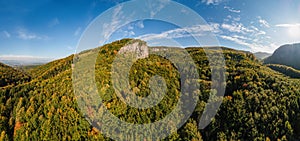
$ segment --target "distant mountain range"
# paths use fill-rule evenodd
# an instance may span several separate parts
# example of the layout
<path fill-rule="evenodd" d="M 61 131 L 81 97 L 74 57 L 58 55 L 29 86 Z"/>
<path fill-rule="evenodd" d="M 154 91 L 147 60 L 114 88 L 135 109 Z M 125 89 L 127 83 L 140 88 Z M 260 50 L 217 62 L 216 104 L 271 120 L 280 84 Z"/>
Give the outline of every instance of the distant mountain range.
<path fill-rule="evenodd" d="M 258 59 L 262 60 L 272 55 L 271 53 L 263 52 L 258 52 L 254 53 L 254 54 L 257 59 Z"/>
<path fill-rule="evenodd" d="M 0 56 L 0 62 L 1 62 L 10 66 L 20 66 L 35 65 L 39 65 L 47 63 L 53 60 L 54 59 L 48 58 L 39 57 L 25 56 Z"/>
<path fill-rule="evenodd" d="M 292 67 L 299 70 L 300 68 L 300 43 L 296 43 L 298 44 L 289 44 L 281 46 L 270 56 L 265 59 L 264 58 L 264 63 L 267 64 L 276 64 L 285 65 L 291 67 Z"/>

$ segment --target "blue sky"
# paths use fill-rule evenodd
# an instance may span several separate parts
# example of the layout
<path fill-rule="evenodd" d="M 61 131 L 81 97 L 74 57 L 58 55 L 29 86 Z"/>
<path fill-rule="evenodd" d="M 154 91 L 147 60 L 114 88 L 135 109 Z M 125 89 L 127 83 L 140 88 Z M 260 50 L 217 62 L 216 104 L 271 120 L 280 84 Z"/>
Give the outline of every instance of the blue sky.
<path fill-rule="evenodd" d="M 103 12 L 116 5 L 126 1 L 116 0 L 76 0 L 72 1 L 58 0 L 30 0 L 26 1 L 18 0 L 0 0 L 0 58 L 11 57 L 35 57 L 58 58 L 65 57 L 75 52 L 77 44 L 82 34 L 89 24 L 99 15 Z M 210 26 L 209 31 L 215 34 L 219 41 L 220 45 L 255 52 L 259 51 L 272 52 L 282 44 L 293 43 L 300 42 L 300 0 L 177 0 L 175 1 L 186 6 L 197 12 Z M 166 37 L 170 36 L 174 37 L 185 46 L 192 46 L 195 44 L 184 34 L 175 25 L 158 21 L 145 20 L 147 21 L 137 21 L 127 25 L 120 29 L 116 29 L 110 40 L 119 39 L 125 37 L 148 39 L 154 39 L 159 41 L 159 37 Z M 204 32 L 197 27 L 185 27 L 186 31 L 190 31 L 199 36 Z M 154 46 L 159 43 L 152 42 Z"/>

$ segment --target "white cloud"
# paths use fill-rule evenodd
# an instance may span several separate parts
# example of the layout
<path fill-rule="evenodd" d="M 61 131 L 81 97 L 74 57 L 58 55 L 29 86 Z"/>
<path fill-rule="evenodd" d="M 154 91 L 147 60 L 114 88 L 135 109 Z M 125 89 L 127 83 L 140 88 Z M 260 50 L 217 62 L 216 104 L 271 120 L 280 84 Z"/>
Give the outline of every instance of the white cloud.
<path fill-rule="evenodd" d="M 300 27 L 300 23 L 296 23 L 292 24 L 278 24 L 274 26 L 278 27 Z"/>
<path fill-rule="evenodd" d="M 136 27 L 142 28 L 140 29 L 144 28 L 144 26 L 143 21 L 138 21 L 136 25 L 138 26 Z"/>
<path fill-rule="evenodd" d="M 236 13 L 240 13 L 242 11 L 238 10 L 237 10 L 227 6 L 224 6 L 224 9 L 226 9 L 231 12 Z"/>
<path fill-rule="evenodd" d="M 235 21 L 240 21 L 241 18 L 239 17 L 237 17 L 232 19 Z"/>
<path fill-rule="evenodd" d="M 137 21 L 139 22 L 134 22 L 127 25 L 127 30 L 132 30 L 136 28 L 143 29 L 144 28 L 144 24 L 143 21 Z"/>
<path fill-rule="evenodd" d="M 266 36 L 260 36 L 266 34 L 265 32 L 260 30 L 254 26 L 248 27 L 243 26 L 241 23 L 234 23 L 233 25 L 227 24 L 223 24 L 221 25 L 217 23 L 212 23 L 208 26 L 209 25 L 199 25 L 191 27 L 179 28 L 163 32 L 159 34 L 148 34 L 137 37 L 139 39 L 141 39 L 147 41 L 153 41 L 162 39 L 166 38 L 167 39 L 181 38 L 195 36 L 207 36 L 212 33 L 221 38 L 235 43 L 244 46 L 248 47 L 253 51 L 261 51 L 272 52 L 277 46 L 278 48 L 277 44 L 270 42 L 266 41 L 267 38 L 263 38 Z M 230 32 L 225 32 L 221 30 L 226 30 Z"/>
<path fill-rule="evenodd" d="M 255 29 L 253 30 L 259 31 L 259 29 L 258 28 L 254 26 L 250 26 L 250 28 Z"/>
<path fill-rule="evenodd" d="M 275 44 L 274 43 L 266 45 L 264 44 L 254 42 L 250 40 L 251 41 L 247 41 L 244 39 L 242 39 L 238 37 L 233 36 L 232 38 L 232 36 L 220 35 L 219 37 L 223 38 L 223 39 L 231 41 L 237 43 L 237 44 L 245 46 L 250 48 L 251 50 L 251 51 L 255 52 L 260 51 L 271 52 L 277 47 L 279 46 Z"/>
<path fill-rule="evenodd" d="M 239 22 L 241 18 L 239 16 L 237 17 L 233 17 L 230 15 L 229 15 L 223 20 L 226 22 L 232 21 L 233 22 Z"/>
<path fill-rule="evenodd" d="M 134 17 L 132 17 L 136 14 L 129 11 L 123 9 L 124 4 L 120 4 L 115 8 L 114 8 L 111 14 L 111 18 L 107 18 L 107 19 L 103 25 L 102 27 L 103 31 L 101 33 L 103 37 L 103 38 L 100 39 L 98 43 L 101 44 L 108 40 L 112 33 L 113 33 L 123 26 L 127 25 L 130 21 L 131 22 Z M 163 9 L 171 0 L 160 0 L 159 2 L 155 3 L 147 3 L 146 8 L 149 9 L 150 9 L 150 17 L 153 17 Z M 144 28 L 144 24 L 141 22 L 138 24 L 138 28 Z M 136 27 L 129 27 L 128 30 L 133 30 L 131 29 Z M 133 35 L 133 32 L 128 32 L 129 34 Z"/>
<path fill-rule="evenodd" d="M 178 28 L 160 33 L 158 34 L 148 34 L 137 37 L 136 38 L 144 40 L 149 42 L 150 41 L 155 41 L 163 39 L 172 39 L 190 37 L 194 36 L 203 37 L 213 34 L 218 37 L 232 42 L 239 45 L 243 46 L 248 47 L 253 51 L 262 51 L 271 52 L 279 46 L 274 42 L 272 42 L 269 36 L 266 36 L 266 32 L 252 25 L 248 26 L 243 25 L 243 24 L 233 20 L 231 23 L 221 23 L 223 24 L 215 23 L 210 23 L 210 25 L 198 25 L 191 27 Z M 231 16 L 228 18 L 232 18 Z"/>
<path fill-rule="evenodd" d="M 144 23 L 141 19 L 141 21 L 134 22 L 127 25 L 128 27 L 127 28 L 128 30 L 132 30 L 136 28 L 143 29 L 144 27 Z"/>
<path fill-rule="evenodd" d="M 262 51 L 271 52 L 278 47 L 278 44 L 269 37 L 266 32 L 256 27 L 252 24 L 251 23 L 248 27 L 239 22 L 233 20 L 231 23 L 225 23 L 228 21 L 224 21 L 226 22 L 222 24 L 221 25 L 220 29 L 224 32 L 221 34 L 217 34 L 217 36 L 225 40 L 227 40 L 239 45 L 241 45 L 247 47 L 251 49 L 251 51 Z M 228 19 L 232 18 L 232 16 L 228 16 Z"/>
<path fill-rule="evenodd" d="M 108 39 L 110 35 L 110 33 L 112 33 L 117 30 L 118 26 L 122 21 L 123 17 L 122 19 L 123 12 L 122 11 L 123 5 L 118 5 L 114 10 L 112 16 L 111 22 L 110 23 L 106 23 L 103 25 L 103 29 L 104 41 Z"/>
<path fill-rule="evenodd" d="M 261 30 L 260 31 L 257 27 L 253 26 L 244 26 L 243 24 L 236 21 L 231 21 L 233 22 L 229 24 L 227 23 L 223 23 L 221 26 L 222 29 L 225 30 L 226 30 L 232 33 L 237 33 L 242 34 L 246 36 L 254 36 L 265 35 L 266 33 L 265 31 Z M 231 16 L 228 18 L 232 18 Z"/>
<path fill-rule="evenodd" d="M 249 46 L 249 44 L 240 39 L 239 39 L 235 37 L 234 37 L 223 35 L 218 36 L 224 39 L 229 40 L 241 45 Z"/>
<path fill-rule="evenodd" d="M 190 27 L 180 28 L 178 28 L 160 33 L 161 34 L 148 34 L 137 37 L 138 39 L 142 39 L 143 40 L 148 41 L 156 39 L 161 39 L 166 38 L 170 39 L 187 37 L 196 36 L 206 36 L 212 33 L 216 33 L 220 32 L 219 27 L 220 27 L 219 24 L 215 23 L 211 23 L 210 25 L 198 25 Z"/>
<path fill-rule="evenodd" d="M 254 30 L 247 28 L 242 24 L 240 23 L 235 23 L 229 24 L 223 23 L 221 26 L 222 28 L 231 32 L 240 33 L 246 34 L 249 33 L 254 33 Z"/>
<path fill-rule="evenodd" d="M 19 38 L 24 40 L 28 40 L 41 39 L 46 39 L 49 37 L 45 36 L 39 36 L 33 33 L 28 32 L 26 29 L 19 29 L 17 32 L 18 39 Z"/>
<path fill-rule="evenodd" d="M 40 39 L 37 35 L 33 34 L 30 34 L 23 31 L 18 31 L 18 37 L 21 39 L 27 40 L 36 39 Z"/>
<path fill-rule="evenodd" d="M 129 25 L 128 28 L 128 30 L 133 30 L 135 28 L 131 25 Z"/>
<path fill-rule="evenodd" d="M 254 31 L 255 29 L 255 36 L 262 35 L 266 35 L 266 32 L 262 30 L 260 30 L 256 27 L 254 26 L 250 26 L 250 29 L 251 27 Z"/>
<path fill-rule="evenodd" d="M 149 4 L 151 5 L 149 5 L 151 9 L 150 13 L 150 17 L 152 18 L 165 7 L 166 4 L 170 2 L 170 0 L 160 0 L 160 1 L 152 3 Z"/>
<path fill-rule="evenodd" d="M 234 38 L 246 40 L 250 40 L 252 39 L 244 36 L 238 35 L 233 35 L 232 37 Z"/>
<path fill-rule="evenodd" d="M 190 12 L 185 9 L 181 9 L 181 12 L 185 14 L 190 14 L 188 13 Z"/>
<path fill-rule="evenodd" d="M 11 36 L 11 34 L 9 32 L 5 31 L 4 31 L 1 33 L 5 36 L 3 37 L 10 38 Z"/>
<path fill-rule="evenodd" d="M 121 31 L 123 35 L 122 39 L 123 38 L 125 38 L 128 37 L 126 38 L 131 37 L 135 35 L 135 32 L 131 31 Z"/>
<path fill-rule="evenodd" d="M 221 3 L 222 2 L 224 1 L 222 0 L 202 0 L 201 2 L 206 4 L 207 5 L 212 5 L 210 4 L 214 5 L 217 5 Z"/>
<path fill-rule="evenodd" d="M 260 26 L 270 28 L 270 25 L 267 21 L 263 19 L 259 16 L 258 17 L 259 21 L 258 21 L 260 24 Z"/>

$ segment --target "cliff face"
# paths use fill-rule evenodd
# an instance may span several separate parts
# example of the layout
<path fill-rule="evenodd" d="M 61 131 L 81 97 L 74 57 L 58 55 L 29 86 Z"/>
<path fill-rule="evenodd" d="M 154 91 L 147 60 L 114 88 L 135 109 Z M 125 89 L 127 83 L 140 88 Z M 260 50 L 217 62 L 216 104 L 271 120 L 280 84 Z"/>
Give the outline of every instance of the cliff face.
<path fill-rule="evenodd" d="M 141 59 L 146 58 L 148 57 L 149 53 L 148 47 L 146 43 L 142 41 L 136 40 L 133 41 L 129 44 L 128 44 L 120 49 L 119 54 L 126 54 L 131 53 L 129 54 L 134 53 L 132 54 L 136 55 L 137 59 Z"/>

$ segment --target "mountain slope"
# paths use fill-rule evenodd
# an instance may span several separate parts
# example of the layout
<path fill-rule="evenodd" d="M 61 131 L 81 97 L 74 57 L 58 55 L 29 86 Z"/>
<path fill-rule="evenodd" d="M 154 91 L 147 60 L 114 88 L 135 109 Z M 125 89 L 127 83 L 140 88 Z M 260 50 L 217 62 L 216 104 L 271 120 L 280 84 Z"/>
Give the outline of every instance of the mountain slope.
<path fill-rule="evenodd" d="M 48 79 L 57 75 L 62 72 L 66 70 L 71 69 L 71 65 L 73 60 L 74 55 L 72 55 L 68 57 L 63 59 L 56 60 L 52 62 L 48 63 L 44 65 L 39 66 L 29 70 L 28 73 L 32 75 L 34 79 Z"/>
<path fill-rule="evenodd" d="M 209 126 L 202 130 L 198 130 L 198 123 L 203 111 L 208 98 L 212 94 L 217 94 L 217 89 L 209 89 L 212 83 L 211 78 L 211 71 L 208 60 L 202 48 L 187 48 L 188 53 L 192 56 L 199 72 L 199 78 L 200 89 L 194 92 L 199 95 L 199 101 L 191 117 L 185 125 L 164 140 L 264 140 L 268 139 L 273 140 L 282 139 L 297 140 L 300 134 L 299 124 L 300 116 L 299 106 L 300 96 L 300 81 L 289 79 L 265 66 L 259 63 L 252 54 L 245 52 L 223 48 L 224 56 L 226 60 L 226 92 L 220 109 L 215 118 Z M 90 125 L 85 116 L 79 109 L 73 92 L 72 77 L 72 66 L 71 66 L 73 55 L 66 58 L 41 66 L 32 72 L 34 78 L 28 83 L 21 84 L 14 87 L 7 87 L 0 90 L 0 108 L 1 113 L 0 126 L 1 137 L 12 140 L 109 140 L 109 138 L 103 136 L 100 131 Z M 137 95 L 142 96 L 148 96 L 150 88 L 148 86 L 150 76 L 159 75 L 164 77 L 168 87 L 168 91 L 165 97 L 159 105 L 149 109 L 144 110 L 140 110 L 130 107 L 124 103 L 117 97 L 110 80 L 112 63 L 118 51 L 131 40 L 127 39 L 105 45 L 99 49 L 85 52 L 81 54 L 89 59 L 90 54 L 97 53 L 98 57 L 95 66 L 95 77 L 99 91 L 104 103 L 111 113 L 117 117 L 131 123 L 147 123 L 160 120 L 171 111 L 178 98 L 179 87 L 178 73 L 175 66 L 167 59 L 155 55 L 151 55 L 147 58 L 141 58 L 134 63 L 130 71 L 130 85 Z M 97 111 L 97 107 L 93 107 L 88 110 Z M 120 139 L 127 139 L 125 137 L 120 136 Z M 124 91 L 124 95 L 131 94 Z M 214 52 L 216 50 L 208 50 Z"/>
<path fill-rule="evenodd" d="M 2 87 L 10 85 L 17 85 L 22 83 L 27 82 L 30 80 L 30 77 L 24 73 L 13 68 L 4 64 L 0 63 L 0 87 Z"/>
<path fill-rule="evenodd" d="M 296 44 L 292 44 L 284 45 L 275 50 L 275 51 L 272 56 L 269 57 L 264 60 L 264 63 L 267 64 L 279 64 L 288 66 L 292 67 L 296 69 L 300 69 L 300 61 L 299 63 L 300 57 L 300 43 Z"/>
<path fill-rule="evenodd" d="M 272 69 L 279 72 L 284 74 L 292 78 L 300 78 L 300 71 L 295 69 L 294 68 L 283 65 L 275 64 L 269 64 L 265 65 Z"/>

